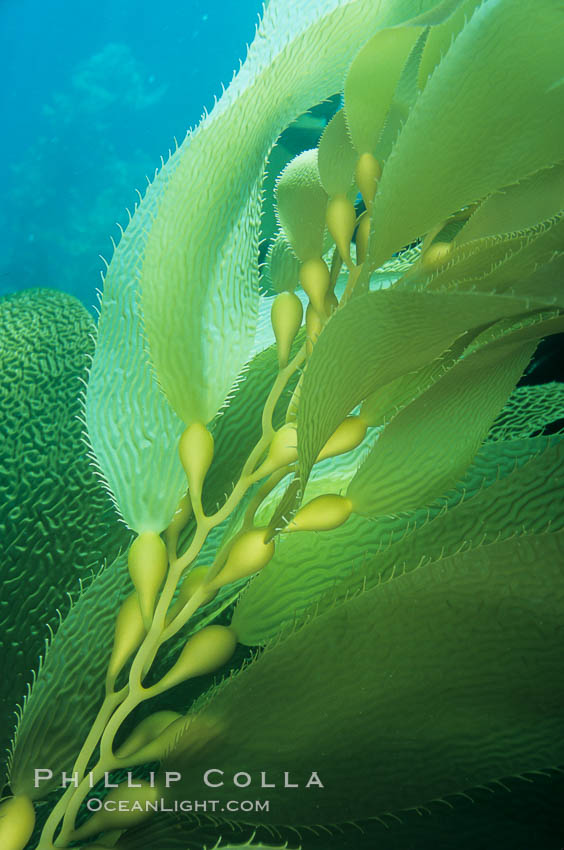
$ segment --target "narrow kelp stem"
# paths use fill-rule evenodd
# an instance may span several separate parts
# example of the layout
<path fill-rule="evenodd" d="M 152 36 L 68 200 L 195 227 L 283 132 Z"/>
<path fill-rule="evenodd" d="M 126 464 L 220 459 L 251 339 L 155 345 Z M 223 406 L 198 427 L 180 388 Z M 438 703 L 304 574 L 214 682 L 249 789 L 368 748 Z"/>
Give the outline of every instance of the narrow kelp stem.
<path fill-rule="evenodd" d="M 125 699 L 128 690 L 127 686 L 118 692 L 111 693 L 106 695 L 88 735 L 73 767 L 73 774 L 77 775 L 79 783 L 82 782 L 89 761 L 99 740 L 99 729 L 105 726 L 119 704 Z M 69 785 L 51 812 L 44 826 L 38 850 L 50 849 L 53 845 L 53 837 L 57 826 L 64 814 L 67 806 L 77 789 L 73 785 Z M 46 839 L 50 842 L 44 845 Z"/>
<path fill-rule="evenodd" d="M 45 825 L 40 845 L 41 850 L 47 850 L 55 846 L 64 847 L 71 841 L 76 817 L 81 805 L 92 785 L 92 781 L 97 781 L 117 764 L 113 751 L 115 737 L 122 724 L 136 707 L 152 696 L 152 691 L 143 687 L 142 682 L 150 669 L 160 646 L 176 634 L 190 619 L 206 598 L 205 586 L 216 576 L 224 563 L 220 556 L 210 565 L 203 587 L 197 590 L 170 624 L 165 626 L 167 613 L 183 573 L 195 561 L 211 530 L 225 521 L 239 504 L 251 485 L 256 483 L 256 468 L 275 434 L 272 422 L 275 407 L 289 379 L 305 360 L 305 344 L 291 362 L 279 371 L 263 408 L 261 436 L 247 458 L 239 479 L 224 505 L 214 515 L 206 516 L 198 509 L 197 523 L 193 538 L 185 552 L 169 564 L 168 573 L 148 631 L 135 656 L 130 668 L 128 686 L 117 693 L 107 695 L 74 766 L 79 782 L 78 789 L 70 786 L 54 809 Z M 93 752 L 99 742 L 99 758 L 87 780 L 83 777 Z M 62 826 L 55 843 L 54 835 L 62 818 Z M 264 496 L 272 489 L 266 488 Z"/>

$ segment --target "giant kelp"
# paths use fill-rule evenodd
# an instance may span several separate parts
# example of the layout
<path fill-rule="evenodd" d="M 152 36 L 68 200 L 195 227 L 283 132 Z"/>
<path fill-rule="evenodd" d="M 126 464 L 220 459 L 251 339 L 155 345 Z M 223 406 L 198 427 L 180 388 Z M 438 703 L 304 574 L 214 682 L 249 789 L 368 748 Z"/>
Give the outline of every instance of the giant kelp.
<path fill-rule="evenodd" d="M 38 842 L 41 850 L 93 841 L 129 848 L 139 846 L 137 828 L 162 800 L 196 796 L 206 768 L 258 777 L 267 767 L 275 782 L 252 794 L 270 799 L 270 811 L 246 810 L 247 785 L 213 788 L 219 802 L 240 801 L 240 809 L 215 812 L 217 833 L 231 840 L 235 823 L 303 827 L 385 817 L 563 763 L 562 734 L 562 441 L 543 431 L 562 414 L 562 386 L 514 390 L 542 338 L 562 330 L 562 184 L 564 88 L 559 73 L 560 4 L 542 0 L 534 14 L 505 0 L 446 0 L 442 3 L 295 2 L 292 15 L 271 0 L 243 68 L 211 113 L 164 165 L 133 217 L 107 271 L 96 346 L 86 397 L 87 437 L 117 508 L 136 536 L 128 554 L 107 568 L 79 598 L 55 639 L 20 722 L 12 760 L 11 791 L 0 826 L 12 850 L 22 850 L 33 830 L 32 800 L 56 791 L 58 772 L 73 770 L 79 782 L 57 795 Z M 340 90 L 344 101 L 314 148 L 301 153 L 282 170 L 275 188 L 279 231 L 268 254 L 268 272 L 277 296 L 269 305 L 275 346 L 267 347 L 257 265 L 263 170 L 276 136 L 307 107 Z M 209 841 L 194 817 L 160 814 L 149 828 L 162 847 Z M 134 768 L 142 780 L 135 789 L 122 782 L 106 799 L 124 811 L 84 812 L 93 783 Z M 35 789 L 32 766 L 37 758 L 54 775 Z M 234 653 L 237 643 L 264 648 L 242 665 Z M 85 652 L 87 622 L 99 628 L 97 646 Z M 229 664 L 232 673 L 214 686 L 209 677 Z M 186 705 L 177 687 L 196 679 Z M 167 788 L 167 770 L 182 774 L 181 783 Z M 52 708 L 61 697 L 66 705 L 57 717 Z M 298 787 L 281 787 L 286 772 Z"/>

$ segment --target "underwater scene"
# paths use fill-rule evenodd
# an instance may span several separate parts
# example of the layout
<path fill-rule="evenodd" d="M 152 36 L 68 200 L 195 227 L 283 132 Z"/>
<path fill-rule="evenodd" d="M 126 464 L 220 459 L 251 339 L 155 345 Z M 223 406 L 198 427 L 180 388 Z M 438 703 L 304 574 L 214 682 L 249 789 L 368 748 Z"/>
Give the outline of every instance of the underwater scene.
<path fill-rule="evenodd" d="M 0 850 L 563 850 L 564 837 L 564 3 L 553 0 L 185 0 L 163 10 L 149 0 L 74 4 L 8 0 L 0 8 L 0 33 L 6 85 L 0 96 L 6 127 L 0 146 L 6 167 L 0 251 Z"/>

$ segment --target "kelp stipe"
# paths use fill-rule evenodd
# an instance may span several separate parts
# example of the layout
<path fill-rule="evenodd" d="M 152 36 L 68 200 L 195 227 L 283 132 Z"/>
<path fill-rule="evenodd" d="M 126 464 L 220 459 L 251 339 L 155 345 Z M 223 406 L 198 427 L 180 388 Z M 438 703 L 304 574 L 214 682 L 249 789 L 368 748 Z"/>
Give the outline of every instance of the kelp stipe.
<path fill-rule="evenodd" d="M 540 0 L 533 21 L 525 6 L 494 0 L 432 3 L 296 2 L 292 14 L 271 0 L 247 61 L 213 111 L 164 166 L 138 208 L 108 270 L 86 404 L 88 435 L 100 471 L 136 541 L 80 597 L 55 638 L 21 718 L 11 760 L 12 797 L 0 812 L 0 835 L 11 850 L 23 849 L 33 828 L 32 804 L 56 788 L 62 771 L 78 777 L 56 800 L 38 839 L 40 850 L 72 845 L 138 847 L 140 823 L 161 842 L 205 842 L 193 819 L 154 815 L 155 802 L 193 797 L 207 768 L 259 777 L 269 768 L 268 810 L 247 810 L 247 786 L 217 786 L 216 837 L 240 824 L 305 827 L 386 817 L 510 777 L 554 767 L 563 761 L 561 618 L 564 598 L 561 438 L 536 433 L 562 414 L 562 387 L 513 392 L 541 337 L 564 330 L 562 192 L 564 90 L 558 72 L 563 11 L 557 3 Z M 340 90 L 344 102 L 323 133 L 318 149 L 302 152 L 281 173 L 276 189 L 279 228 L 268 255 L 268 275 L 278 295 L 268 304 L 275 344 L 252 356 L 257 317 L 267 308 L 258 295 L 257 246 L 264 165 L 279 132 L 306 108 Z M 84 805 L 94 782 L 137 768 L 142 776 L 137 791 L 122 781 L 107 798 L 114 807 L 87 818 Z M 187 681 L 228 669 L 232 672 L 186 706 L 173 690 Z M 239 644 L 265 649 L 241 666 L 234 659 Z M 97 645 L 84 652 L 86 623 L 97 629 Z M 53 775 L 35 788 L 33 768 L 39 764 Z M 175 787 L 167 787 L 167 771 L 182 775 Z"/>

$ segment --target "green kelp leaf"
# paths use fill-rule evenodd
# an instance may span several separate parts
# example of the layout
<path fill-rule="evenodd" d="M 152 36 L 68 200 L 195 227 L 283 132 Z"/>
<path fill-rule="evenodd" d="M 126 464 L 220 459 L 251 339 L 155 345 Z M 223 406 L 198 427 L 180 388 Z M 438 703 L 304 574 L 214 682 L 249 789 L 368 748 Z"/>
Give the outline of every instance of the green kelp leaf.
<path fill-rule="evenodd" d="M 454 240 L 456 245 L 490 236 L 503 233 L 508 234 L 526 231 L 551 218 L 564 209 L 564 162 L 542 170 L 528 178 L 498 191 L 487 198 L 470 217 Z"/>
<path fill-rule="evenodd" d="M 452 41 L 466 24 L 477 6 L 481 4 L 482 0 L 464 0 L 458 3 L 450 16 L 432 27 L 426 42 L 418 71 L 418 84 L 420 89 L 424 88 L 434 70 L 451 45 Z"/>
<path fill-rule="evenodd" d="M 112 559 L 127 544 L 131 534 L 119 521 L 108 496 L 90 463 L 83 437 L 80 394 L 94 347 L 92 337 L 94 325 L 91 315 L 77 299 L 62 292 L 44 288 L 26 290 L 0 298 L 0 534 L 2 557 L 0 567 L 0 753 L 0 773 L 3 779 L 4 757 L 15 722 L 15 705 L 23 700 L 27 685 L 50 630 L 59 625 L 57 606 L 67 606 L 66 596 L 104 555 Z"/>
<path fill-rule="evenodd" d="M 213 791 L 221 803 L 230 799 L 269 798 L 271 811 L 232 813 L 229 818 L 292 825 L 349 821 L 413 807 L 504 777 L 560 763 L 564 756 L 563 675 L 561 628 L 564 599 L 564 535 L 545 535 L 504 542 L 432 563 L 337 605 L 262 653 L 252 664 L 205 699 L 171 753 L 164 760 L 165 769 L 181 771 L 183 780 L 174 787 L 173 796 L 193 794 L 210 765 L 225 771 L 226 785 Z M 237 789 L 227 779 L 241 769 L 241 755 L 253 780 L 251 788 Z M 277 787 L 259 790 L 260 772 L 264 770 Z M 314 770 L 325 787 L 305 786 Z M 282 788 L 285 770 L 298 788 Z"/>
<path fill-rule="evenodd" d="M 550 0 L 539 0 L 532 19 L 528 5 L 500 0 L 482 3 L 459 34 L 431 77 L 410 113 L 382 175 L 373 208 L 369 259 L 371 267 L 377 267 L 396 250 L 424 234 L 462 207 L 563 158 L 564 150 L 562 116 L 564 112 L 564 86 L 559 83 L 561 76 L 561 38 L 564 10 Z"/>
<path fill-rule="evenodd" d="M 70 772 L 80 746 L 88 733 L 103 698 L 105 674 L 112 647 L 116 614 L 122 601 L 131 590 L 131 583 L 126 566 L 126 557 L 122 555 L 95 578 L 73 605 L 53 638 L 30 695 L 26 701 L 22 717 L 17 729 L 10 773 L 10 784 L 14 793 L 26 794 L 32 799 L 39 799 L 60 785 L 62 771 Z M 39 767 L 53 770 L 53 778 L 34 788 L 34 770 Z"/>
<path fill-rule="evenodd" d="M 289 11 L 286 4 L 270 1 L 242 68 L 220 100 L 179 151 L 179 165 L 169 183 L 147 241 L 141 275 L 142 309 L 153 364 L 172 407 L 186 423 L 197 419 L 207 422 L 214 416 L 248 355 L 253 340 L 258 292 L 258 243 L 260 228 L 261 188 L 265 165 L 273 143 L 284 128 L 313 105 L 338 91 L 361 38 L 367 38 L 380 26 L 396 22 L 410 13 L 414 3 L 406 1 L 375 6 L 370 0 L 352 2 L 296 0 Z"/>
<path fill-rule="evenodd" d="M 326 227 L 326 211 L 328 196 L 321 182 L 317 161 L 317 148 L 301 152 L 290 162 L 281 173 L 276 184 L 276 201 L 277 217 L 285 235 L 296 255 L 302 262 L 319 257 L 323 254 L 324 238 Z"/>
<path fill-rule="evenodd" d="M 393 107 L 405 114 L 416 98 L 416 83 L 420 54 L 416 47 L 419 38 L 423 47 L 426 27 L 438 24 L 448 19 L 460 4 L 460 0 L 444 0 L 425 9 L 412 4 L 411 12 L 415 16 L 404 25 L 381 30 L 372 37 L 357 54 L 347 74 L 344 90 L 344 110 L 352 141 L 359 155 L 365 152 L 374 153 L 381 135 L 390 119 L 389 111 Z M 392 123 L 398 128 L 403 120 L 393 116 Z M 413 76 L 413 88 L 410 83 Z"/>
<path fill-rule="evenodd" d="M 522 345 L 509 342 L 504 346 L 491 351 L 487 346 L 462 359 L 424 393 L 400 412 L 384 430 L 370 454 L 360 467 L 347 492 L 355 512 L 366 515 L 376 515 L 409 510 L 426 504 L 448 490 L 468 467 L 496 417 L 520 378 L 536 347 L 535 341 Z"/>
<path fill-rule="evenodd" d="M 404 123 L 419 94 L 417 82 L 418 71 L 421 58 L 429 32 L 428 27 L 421 31 L 406 60 L 397 84 L 384 125 L 374 152 L 377 159 L 380 163 L 384 164 L 388 157 Z"/>
<path fill-rule="evenodd" d="M 467 290 L 528 295 L 546 303 L 564 304 L 562 290 L 559 277 L 564 255 L 564 211 L 525 231 L 493 236 L 486 236 L 460 244 L 454 240 L 443 264 L 438 269 L 429 269 L 424 258 L 412 267 L 396 285 L 401 288 L 416 286 L 431 290 Z"/>
<path fill-rule="evenodd" d="M 463 352 L 468 343 L 466 335 L 460 338 L 442 355 L 416 371 L 406 373 L 393 381 L 379 388 L 364 401 L 361 408 L 361 416 L 371 426 L 375 427 L 385 425 L 404 407 L 420 395 L 446 372 L 454 363 Z"/>
<path fill-rule="evenodd" d="M 427 559 L 456 553 L 462 546 L 472 547 L 521 534 L 561 528 L 564 521 L 561 500 L 564 496 L 562 468 L 564 446 L 546 438 L 484 444 L 457 486 L 428 506 L 402 515 L 381 516 L 373 519 L 353 515 L 341 528 L 319 534 L 283 535 L 278 539 L 274 558 L 248 585 L 238 600 L 232 622 L 242 643 L 256 646 L 276 636 L 284 626 L 300 621 L 310 607 L 320 604 L 331 605 L 336 594 L 340 599 L 366 584 L 371 586 L 406 562 L 413 569 L 423 556 Z M 337 491 L 332 480 L 326 490 Z"/>
<path fill-rule="evenodd" d="M 536 386 L 527 386 L 519 387 L 512 393 L 504 407 L 494 422 L 487 437 L 489 441 L 513 440 L 529 437 L 543 429 L 547 426 L 564 418 L 564 383 L 551 382 Z"/>
<path fill-rule="evenodd" d="M 354 173 L 357 156 L 355 151 L 347 128 L 344 110 L 342 109 L 336 113 L 328 124 L 321 137 L 318 148 L 318 165 L 321 182 L 328 196 L 332 197 L 339 194 L 347 194 L 354 180 Z"/>
<path fill-rule="evenodd" d="M 266 275 L 272 289 L 276 292 L 289 291 L 293 292 L 298 284 L 299 280 L 299 269 L 300 263 L 283 233 L 280 232 L 272 242 L 268 249 L 266 263 Z"/>
<path fill-rule="evenodd" d="M 422 27 L 412 26 L 405 26 L 382 30 L 372 37 L 357 55 L 348 72 L 345 83 L 344 96 L 344 107 L 349 131 L 354 145 L 359 154 L 366 152 L 374 153 L 403 68 L 411 50 L 422 31 Z"/>
<path fill-rule="evenodd" d="M 390 534 L 390 544 L 365 560 L 362 567 L 316 602 L 317 608 L 323 610 L 363 587 L 371 588 L 383 581 L 438 559 L 520 536 L 562 531 L 564 527 L 564 444 L 560 438 L 534 438 L 484 446 L 472 467 L 453 491 L 434 503 L 427 513 L 427 522 L 421 511 L 408 514 L 402 534 Z M 500 462 L 500 479 L 495 481 L 495 469 L 492 465 L 498 458 Z M 515 464 L 514 471 L 502 469 L 512 460 Z M 394 519 L 397 529 L 399 517 L 391 517 L 388 526 Z M 484 477 L 480 487 L 479 474 L 483 469 Z"/>
<path fill-rule="evenodd" d="M 151 184 L 116 249 L 105 278 L 95 351 L 87 387 L 85 411 L 89 439 L 98 465 L 108 485 L 117 507 L 128 526 L 136 531 L 153 530 L 160 532 L 168 525 L 186 488 L 186 477 L 178 457 L 178 441 L 184 426 L 169 405 L 157 384 L 145 351 L 139 309 L 140 269 L 152 220 L 157 215 L 166 186 L 179 161 L 178 151 L 164 165 Z"/>
<path fill-rule="evenodd" d="M 298 413 L 298 441 L 301 480 L 305 483 L 312 465 L 322 447 L 344 418 L 354 407 L 377 389 L 407 373 L 421 368 L 441 355 L 464 332 L 502 317 L 520 313 L 528 309 L 527 302 L 502 296 L 449 293 L 414 293 L 383 290 L 365 294 L 356 298 L 334 314 L 317 341 L 305 372 Z"/>

